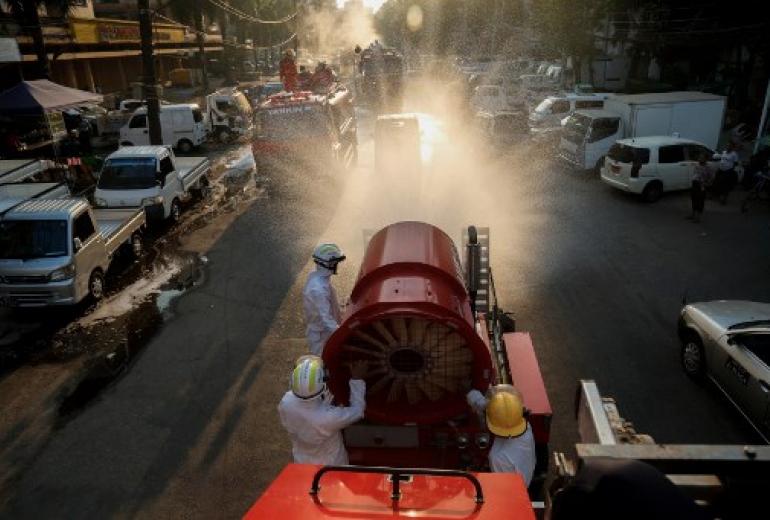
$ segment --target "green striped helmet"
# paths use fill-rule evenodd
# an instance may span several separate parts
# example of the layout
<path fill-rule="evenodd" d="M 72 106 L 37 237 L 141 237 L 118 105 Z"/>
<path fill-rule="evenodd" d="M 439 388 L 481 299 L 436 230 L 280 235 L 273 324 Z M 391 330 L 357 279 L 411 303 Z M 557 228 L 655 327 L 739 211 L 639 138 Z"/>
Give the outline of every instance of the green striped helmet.
<path fill-rule="evenodd" d="M 302 399 L 311 399 L 320 395 L 325 389 L 325 374 L 323 362 L 319 356 L 306 355 L 302 357 L 292 372 L 291 385 L 291 389 L 294 395 Z"/>

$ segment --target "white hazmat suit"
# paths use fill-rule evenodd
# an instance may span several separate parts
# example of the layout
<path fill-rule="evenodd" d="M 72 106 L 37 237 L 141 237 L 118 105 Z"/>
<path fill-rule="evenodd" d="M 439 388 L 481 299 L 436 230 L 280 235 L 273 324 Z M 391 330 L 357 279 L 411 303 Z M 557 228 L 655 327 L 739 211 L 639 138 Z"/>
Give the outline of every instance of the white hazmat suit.
<path fill-rule="evenodd" d="M 287 431 L 292 443 L 292 450 L 295 463 L 331 465 L 348 465 L 348 456 L 343 443 L 342 429 L 358 421 L 364 416 L 366 385 L 364 381 L 351 379 L 349 383 L 350 389 L 350 407 L 337 407 L 321 397 L 304 400 L 294 395 L 292 391 L 288 391 L 281 400 L 278 407 L 281 422 Z"/>
<path fill-rule="evenodd" d="M 528 422 L 527 427 L 523 434 L 516 437 L 510 438 L 495 436 L 488 456 L 490 468 L 493 472 L 506 473 L 519 473 L 524 480 L 526 486 L 529 486 L 535 470 L 536 460 L 535 444 L 531 426 Z M 483 413 L 487 405 L 487 399 L 477 390 L 471 390 L 466 397 L 470 406 L 478 413 Z"/>
<path fill-rule="evenodd" d="M 306 335 L 311 353 L 318 356 L 322 356 L 324 346 L 327 340 L 338 327 L 341 320 L 341 313 L 337 296 L 330 279 L 333 273 L 330 269 L 317 265 L 315 271 L 311 272 L 303 290 L 303 304 L 306 322 Z"/>

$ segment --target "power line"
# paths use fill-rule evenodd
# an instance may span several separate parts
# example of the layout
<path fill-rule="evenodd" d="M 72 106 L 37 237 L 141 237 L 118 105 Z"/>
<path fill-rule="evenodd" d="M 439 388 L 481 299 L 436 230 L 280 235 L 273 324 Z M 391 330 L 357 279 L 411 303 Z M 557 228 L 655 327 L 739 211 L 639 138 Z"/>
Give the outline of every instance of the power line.
<path fill-rule="evenodd" d="M 297 11 L 282 18 L 277 20 L 265 20 L 248 14 L 234 7 L 223 0 L 208 0 L 210 4 L 223 10 L 228 13 L 247 21 L 254 23 L 265 24 L 284 24 L 294 19 L 297 15 Z"/>
<path fill-rule="evenodd" d="M 261 50 L 281 47 L 292 41 L 297 36 L 296 32 L 290 35 L 289 38 L 280 43 L 268 46 L 250 46 L 233 42 L 222 40 L 222 45 L 243 49 L 259 49 Z M 208 35 L 203 31 L 199 31 L 190 26 L 156 12 L 155 16 L 175 25 L 182 27 L 194 34 L 204 36 Z"/>

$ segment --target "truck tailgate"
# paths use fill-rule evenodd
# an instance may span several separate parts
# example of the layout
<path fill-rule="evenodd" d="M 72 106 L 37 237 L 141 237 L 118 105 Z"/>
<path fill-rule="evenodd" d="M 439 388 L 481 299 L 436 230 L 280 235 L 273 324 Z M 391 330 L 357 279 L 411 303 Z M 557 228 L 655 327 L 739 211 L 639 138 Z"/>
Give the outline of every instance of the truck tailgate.
<path fill-rule="evenodd" d="M 145 224 L 145 213 L 144 208 L 117 209 L 97 209 L 93 210 L 94 216 L 97 222 L 99 231 L 105 242 L 105 246 L 109 255 L 112 255 L 122 244 L 130 239 L 131 235 Z"/>
<path fill-rule="evenodd" d="M 176 157 L 175 164 L 183 187 L 185 191 L 189 190 L 200 178 L 210 170 L 210 164 L 207 158 L 199 157 Z"/>

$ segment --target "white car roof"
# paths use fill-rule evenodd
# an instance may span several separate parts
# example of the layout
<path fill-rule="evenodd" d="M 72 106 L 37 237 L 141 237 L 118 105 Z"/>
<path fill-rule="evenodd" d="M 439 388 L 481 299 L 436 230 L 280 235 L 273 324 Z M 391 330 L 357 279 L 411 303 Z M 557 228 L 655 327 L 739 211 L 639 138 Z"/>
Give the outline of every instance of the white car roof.
<path fill-rule="evenodd" d="M 648 137 L 633 138 L 618 140 L 617 143 L 633 147 L 658 148 L 656 147 L 681 144 L 694 144 L 706 147 L 706 145 L 700 142 L 694 140 L 671 136 L 650 136 Z"/>
<path fill-rule="evenodd" d="M 161 111 L 189 110 L 196 109 L 200 108 L 198 104 L 190 103 L 185 104 L 178 104 L 160 105 Z M 143 114 L 147 112 L 147 105 L 140 107 L 134 112 L 135 115 L 139 114 L 139 115 Z"/>

